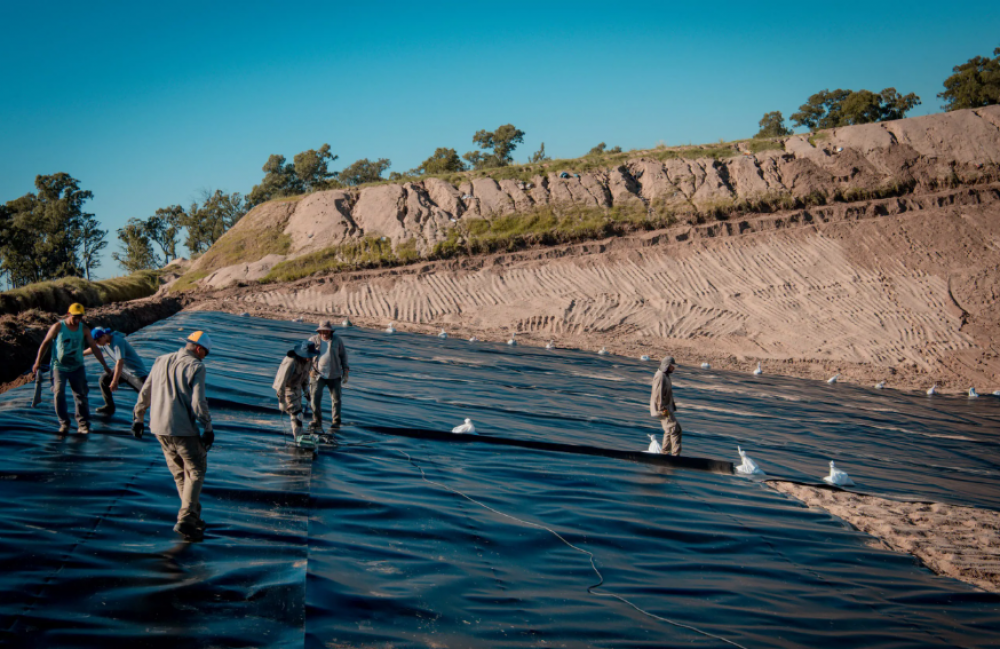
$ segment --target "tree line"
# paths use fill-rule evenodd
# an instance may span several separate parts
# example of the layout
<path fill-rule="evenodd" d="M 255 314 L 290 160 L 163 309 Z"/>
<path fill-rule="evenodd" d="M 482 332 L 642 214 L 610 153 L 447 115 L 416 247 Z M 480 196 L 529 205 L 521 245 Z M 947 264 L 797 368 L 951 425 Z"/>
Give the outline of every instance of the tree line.
<path fill-rule="evenodd" d="M 827 89 L 814 94 L 789 117 L 794 126 L 814 130 L 900 119 L 922 102 L 914 92 L 904 96 L 891 87 L 877 93 L 863 89 L 858 91 L 839 89 L 831 91 Z M 977 56 L 960 65 L 953 67 L 952 74 L 944 82 L 945 90 L 937 95 L 944 103 L 945 112 L 970 108 L 977 108 L 1000 103 L 1000 46 L 993 51 L 993 58 Z M 755 138 L 791 136 L 792 130 L 786 126 L 781 111 L 773 111 L 765 114 L 759 123 L 760 129 Z"/>
<path fill-rule="evenodd" d="M 108 246 L 107 231 L 102 229 L 94 214 L 85 211 L 85 203 L 93 198 L 93 192 L 80 188 L 80 181 L 65 173 L 36 176 L 35 191 L 0 205 L 0 286 L 9 290 L 33 283 L 66 277 L 82 277 L 90 280 L 92 274 L 101 264 L 101 252 Z M 181 241 L 194 254 L 202 253 L 247 212 L 247 202 L 239 193 L 229 194 L 217 190 L 205 193 L 202 201 L 196 201 L 187 208 L 175 205 L 159 209 L 147 219 L 131 218 L 116 234 L 122 250 L 111 254 L 112 258 L 127 272 L 158 268 L 177 257 L 177 247 Z"/>

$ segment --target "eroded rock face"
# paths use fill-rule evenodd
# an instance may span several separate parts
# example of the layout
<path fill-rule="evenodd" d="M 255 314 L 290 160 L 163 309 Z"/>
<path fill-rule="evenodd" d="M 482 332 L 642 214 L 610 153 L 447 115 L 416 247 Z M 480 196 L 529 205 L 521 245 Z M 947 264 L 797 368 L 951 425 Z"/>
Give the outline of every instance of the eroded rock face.
<path fill-rule="evenodd" d="M 359 229 L 351 214 L 351 196 L 343 190 L 332 190 L 311 194 L 302 199 L 298 205 L 284 232 L 292 237 L 291 249 L 295 255 L 305 254 L 343 243 L 347 239 L 355 236 Z"/>
<path fill-rule="evenodd" d="M 244 282 L 259 280 L 267 275 L 275 265 L 286 259 L 284 255 L 272 254 L 254 262 L 237 264 L 225 267 L 207 276 L 201 283 L 212 288 L 221 288 Z"/>
<path fill-rule="evenodd" d="M 237 226 L 244 228 L 276 219 L 288 219 L 284 232 L 293 239 L 288 256 L 295 257 L 366 236 L 385 236 L 397 244 L 413 240 L 422 254 L 446 237 L 449 230 L 466 219 L 493 219 L 510 214 L 530 212 L 543 206 L 668 211 L 680 212 L 725 205 L 734 201 L 790 194 L 802 198 L 818 192 L 828 195 L 839 189 L 883 187 L 894 183 L 929 182 L 942 179 L 958 170 L 974 170 L 985 164 L 1000 164 L 1000 106 L 880 123 L 833 129 L 816 135 L 795 135 L 784 140 L 784 149 L 751 154 L 744 148 L 726 160 L 637 157 L 615 168 L 561 177 L 563 169 L 532 177 L 531 182 L 509 179 L 475 178 L 456 186 L 435 177 L 415 183 L 381 185 L 357 190 L 337 190 L 315 193 L 297 202 L 260 205 Z M 211 281 L 252 277 L 252 259 Z"/>

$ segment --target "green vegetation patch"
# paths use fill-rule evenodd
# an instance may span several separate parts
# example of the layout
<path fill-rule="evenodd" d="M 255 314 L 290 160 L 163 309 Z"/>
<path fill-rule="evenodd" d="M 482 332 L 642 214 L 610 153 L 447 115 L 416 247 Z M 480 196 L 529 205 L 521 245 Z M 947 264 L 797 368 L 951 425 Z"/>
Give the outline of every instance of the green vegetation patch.
<path fill-rule="evenodd" d="M 262 283 L 287 282 L 324 272 L 333 272 L 392 266 L 419 260 L 415 239 L 401 243 L 394 252 L 391 240 L 377 235 L 371 235 L 357 241 L 348 242 L 276 264 L 261 281 Z"/>
<path fill-rule="evenodd" d="M 782 139 L 771 140 L 767 139 L 755 139 L 747 142 L 746 147 L 754 154 L 769 150 L 775 150 L 784 151 L 784 140 Z"/>
<path fill-rule="evenodd" d="M 676 216 L 668 210 L 649 209 L 641 202 L 636 201 L 612 208 L 574 206 L 562 209 L 547 204 L 531 212 L 511 214 L 493 219 L 470 219 L 449 230 L 447 238 L 437 244 L 428 256 L 431 259 L 444 259 L 458 256 L 518 250 L 540 245 L 558 245 L 619 235 L 638 230 L 648 230 L 666 227 L 676 222 Z"/>
<path fill-rule="evenodd" d="M 95 307 L 111 303 L 132 300 L 150 296 L 156 292 L 160 285 L 160 272 L 145 270 L 128 276 L 92 282 L 76 277 L 69 277 L 57 280 L 35 283 L 16 289 L 0 293 L 0 314 L 13 314 L 32 309 L 38 309 L 52 313 L 64 313 L 70 304 L 78 302 L 87 307 Z"/>
<path fill-rule="evenodd" d="M 257 261 L 271 254 L 286 255 L 292 244 L 292 238 L 283 232 L 287 222 L 287 217 L 262 224 L 242 223 L 230 230 L 213 245 L 199 260 L 197 270 L 190 271 L 177 280 L 170 289 L 173 293 L 188 290 L 197 287 L 197 282 L 217 270 L 232 265 Z"/>

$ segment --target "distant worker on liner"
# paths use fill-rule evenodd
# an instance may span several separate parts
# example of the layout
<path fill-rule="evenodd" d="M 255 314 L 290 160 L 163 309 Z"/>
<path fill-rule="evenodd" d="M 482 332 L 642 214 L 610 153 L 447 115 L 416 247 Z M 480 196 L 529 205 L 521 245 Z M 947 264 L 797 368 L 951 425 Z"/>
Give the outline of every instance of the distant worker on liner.
<path fill-rule="evenodd" d="M 280 411 L 288 414 L 291 420 L 292 434 L 295 442 L 299 442 L 303 432 L 303 422 L 301 416 L 303 409 L 303 398 L 304 390 L 308 387 L 310 379 L 310 372 L 313 361 L 319 354 L 319 350 L 315 343 L 308 341 L 304 341 L 288 352 L 282 360 L 271 388 L 276 390 Z"/>
<path fill-rule="evenodd" d="M 675 362 L 673 356 L 667 356 L 662 360 L 653 380 L 650 402 L 650 415 L 659 418 L 664 432 L 663 440 L 661 445 L 662 453 L 676 456 L 681 454 L 681 445 L 682 429 L 674 414 L 677 410 L 672 391 L 672 384 L 670 376 L 675 370 Z"/>
<path fill-rule="evenodd" d="M 324 320 L 317 326 L 316 335 L 308 340 L 317 346 L 319 354 L 313 361 L 310 386 L 310 406 L 312 410 L 311 432 L 319 434 L 322 430 L 322 402 L 324 389 L 329 392 L 331 399 L 331 411 L 332 417 L 330 435 L 335 434 L 342 422 L 342 387 L 347 384 L 349 371 L 348 358 L 344 344 L 340 337 L 335 334 L 331 320 Z"/>
<path fill-rule="evenodd" d="M 90 332 L 96 344 L 108 358 L 114 361 L 114 369 L 102 376 L 99 383 L 105 405 L 97 408 L 97 412 L 110 417 L 115 414 L 116 409 L 113 394 L 122 382 L 131 387 L 137 392 L 141 391 L 144 382 L 148 374 L 145 363 L 122 333 L 108 328 L 97 327 Z M 86 349 L 83 355 L 89 355 L 92 350 Z"/>
<path fill-rule="evenodd" d="M 82 304 L 74 303 L 68 309 L 67 316 L 50 327 L 39 349 L 32 371 L 37 374 L 52 345 L 55 346 L 52 357 L 52 388 L 55 411 L 60 423 L 59 434 L 63 435 L 69 432 L 70 422 L 66 406 L 65 387 L 69 384 L 75 403 L 75 412 L 79 434 L 90 434 L 90 414 L 88 398 L 88 385 L 84 362 L 84 349 L 88 347 L 104 368 L 106 372 L 110 372 L 102 353 L 96 344 L 87 325 L 82 322 L 85 310 Z"/>
<path fill-rule="evenodd" d="M 207 468 L 207 453 L 214 444 L 214 434 L 205 390 L 206 370 L 203 361 L 210 353 L 213 345 L 209 335 L 201 331 L 196 331 L 187 338 L 185 347 L 176 352 L 157 357 L 148 378 L 142 387 L 134 411 L 133 434 L 137 439 L 143 436 L 145 412 L 150 411 L 150 429 L 159 441 L 169 469 L 175 481 L 181 504 L 173 530 L 189 541 L 202 540 L 205 524 L 201 517 L 200 496 Z M 199 435 L 198 422 L 203 426 L 204 433 Z"/>

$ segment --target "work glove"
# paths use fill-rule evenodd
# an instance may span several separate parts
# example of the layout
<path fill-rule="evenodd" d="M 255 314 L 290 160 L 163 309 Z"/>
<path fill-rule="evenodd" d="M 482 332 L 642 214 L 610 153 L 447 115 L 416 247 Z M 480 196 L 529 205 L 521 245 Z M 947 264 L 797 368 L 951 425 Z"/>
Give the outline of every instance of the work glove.
<path fill-rule="evenodd" d="M 348 382 L 348 378 L 349 372 L 348 370 L 344 370 L 342 380 L 342 386 L 346 386 Z"/>
<path fill-rule="evenodd" d="M 140 420 L 135 420 L 133 423 L 131 428 L 133 436 L 137 439 L 142 439 L 144 432 L 144 422 Z"/>
<path fill-rule="evenodd" d="M 206 452 L 210 450 L 214 443 L 215 439 L 214 430 L 208 429 L 203 433 L 201 437 L 201 441 L 206 451 Z"/>

